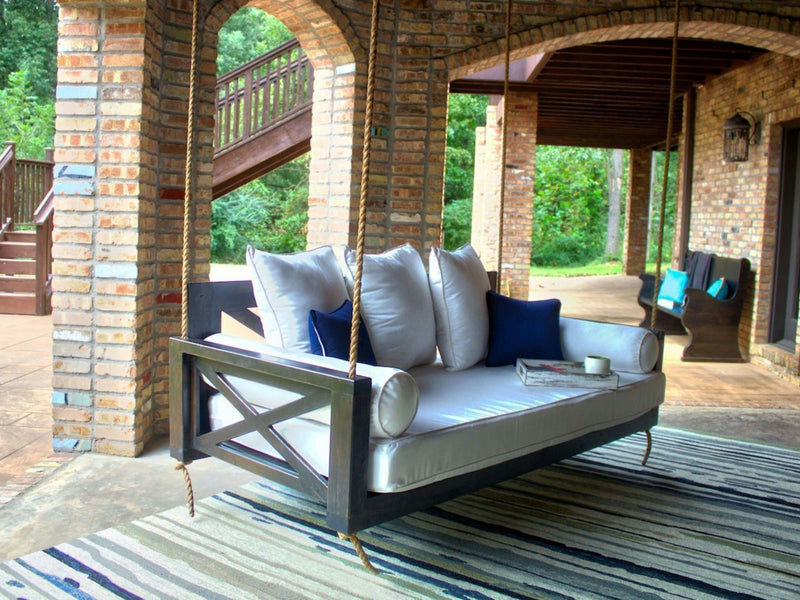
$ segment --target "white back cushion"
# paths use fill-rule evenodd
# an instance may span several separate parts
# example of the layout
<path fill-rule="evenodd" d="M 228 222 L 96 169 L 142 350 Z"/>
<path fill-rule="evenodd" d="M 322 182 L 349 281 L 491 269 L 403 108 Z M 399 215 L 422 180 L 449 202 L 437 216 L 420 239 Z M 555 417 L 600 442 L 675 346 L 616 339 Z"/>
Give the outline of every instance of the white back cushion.
<path fill-rule="evenodd" d="M 389 250 L 380 255 L 364 255 L 361 303 L 361 311 L 378 364 L 406 370 L 414 366 L 428 364 L 436 359 L 436 338 L 434 313 L 425 269 L 419 254 L 409 243 Z M 355 251 L 349 248 L 346 252 L 346 262 L 352 278 L 355 274 L 356 260 Z"/>
<path fill-rule="evenodd" d="M 486 357 L 488 348 L 489 322 L 486 294 L 490 287 L 489 277 L 472 245 L 466 244 L 455 251 L 450 252 L 437 248 L 432 248 L 429 260 L 429 279 L 436 324 L 436 338 L 443 364 L 447 370 L 456 371 L 469 368 Z"/>
<path fill-rule="evenodd" d="M 339 263 L 331 247 L 327 246 L 304 252 L 292 254 L 274 254 L 257 250 L 248 246 L 246 254 L 246 260 L 250 270 L 254 293 L 264 330 L 264 337 L 269 344 L 303 352 L 310 352 L 308 325 L 309 311 L 313 309 L 324 312 L 330 312 L 338 308 L 347 298 L 347 292 Z"/>
<path fill-rule="evenodd" d="M 392 368 L 367 365 L 359 363 L 356 374 L 371 378 L 371 397 L 370 436 L 380 438 L 397 437 L 406 431 L 416 415 L 419 398 L 419 390 L 413 377 L 404 371 Z M 347 372 L 349 367 L 348 362 L 337 358 L 319 356 L 282 349 L 258 342 L 225 334 L 215 334 L 206 338 L 206 341 L 240 350 L 256 352 L 264 355 L 287 359 L 321 367 Z M 299 394 L 236 376 L 228 376 L 229 380 L 248 402 L 264 408 L 273 409 L 300 398 Z M 330 424 L 330 406 L 305 414 L 306 418 Z"/>

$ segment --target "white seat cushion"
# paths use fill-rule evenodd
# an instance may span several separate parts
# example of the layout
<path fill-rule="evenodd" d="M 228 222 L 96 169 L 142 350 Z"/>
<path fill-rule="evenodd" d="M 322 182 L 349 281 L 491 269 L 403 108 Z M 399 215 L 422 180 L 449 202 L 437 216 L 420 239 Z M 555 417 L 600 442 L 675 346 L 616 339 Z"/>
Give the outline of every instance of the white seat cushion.
<path fill-rule="evenodd" d="M 420 255 L 409 243 L 389 250 L 381 254 L 364 256 L 361 301 L 361 311 L 378 364 L 406 370 L 412 367 L 432 363 L 436 357 L 436 329 L 432 302 L 426 273 Z M 355 277 L 356 261 L 355 251 L 349 248 L 346 252 L 346 261 L 351 277 Z"/>
<path fill-rule="evenodd" d="M 266 340 L 273 345 L 302 352 L 310 352 L 308 321 L 310 309 L 329 313 L 340 307 L 347 298 L 347 291 L 339 263 L 331 247 L 327 246 L 304 252 L 292 254 L 274 254 L 257 250 L 248 245 L 246 258 L 251 274 L 255 299 L 258 306 Z"/>
<path fill-rule="evenodd" d="M 660 405 L 664 400 L 665 378 L 661 371 L 644 374 L 621 373 L 619 390 L 597 390 L 524 386 L 511 366 L 492 368 L 480 366 L 457 372 L 445 372 L 439 363 L 412 370 L 420 392 L 419 410 L 416 417 L 404 435 L 394 439 L 372 439 L 366 473 L 368 489 L 375 492 L 399 492 L 467 473 L 574 439 L 582 435 L 620 424 L 643 415 Z M 330 431 L 326 425 L 305 419 L 293 419 L 280 424 L 277 429 L 320 474 L 328 475 Z M 275 453 L 256 433 L 241 443 L 269 453 Z M 211 402 L 212 429 L 229 423 L 216 408 L 217 398 Z"/>
<path fill-rule="evenodd" d="M 469 368 L 485 358 L 488 350 L 489 322 L 486 293 L 490 288 L 489 277 L 472 245 L 467 244 L 452 253 L 438 248 L 431 249 L 429 261 L 429 280 L 436 325 L 436 339 L 445 369 L 455 371 Z"/>

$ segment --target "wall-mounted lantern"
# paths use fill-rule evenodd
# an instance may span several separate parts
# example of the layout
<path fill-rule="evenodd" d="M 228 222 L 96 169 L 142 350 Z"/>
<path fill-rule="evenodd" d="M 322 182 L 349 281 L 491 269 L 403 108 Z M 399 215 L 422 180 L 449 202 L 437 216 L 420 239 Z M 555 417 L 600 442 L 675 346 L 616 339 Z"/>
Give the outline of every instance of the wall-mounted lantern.
<path fill-rule="evenodd" d="M 748 160 L 750 143 L 757 144 L 760 138 L 760 122 L 756 120 L 752 114 L 737 109 L 736 115 L 726 120 L 723 126 L 723 161 L 742 162 Z M 744 116 L 748 116 L 750 120 Z"/>

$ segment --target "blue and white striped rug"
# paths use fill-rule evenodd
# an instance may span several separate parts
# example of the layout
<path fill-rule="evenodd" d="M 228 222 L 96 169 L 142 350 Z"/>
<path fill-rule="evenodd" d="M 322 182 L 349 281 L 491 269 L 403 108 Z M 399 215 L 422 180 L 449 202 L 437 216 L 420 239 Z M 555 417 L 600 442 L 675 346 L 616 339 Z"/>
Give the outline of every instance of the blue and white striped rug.
<path fill-rule="evenodd" d="M 646 468 L 639 465 L 645 440 L 640 434 L 508 482 L 362 532 L 363 545 L 382 575 L 367 574 L 349 545 L 324 527 L 320 506 L 276 485 L 255 483 L 200 502 L 196 519 L 189 519 L 184 506 L 1 564 L 0 598 L 38 598 L 458 598 L 800 598 L 800 453 L 657 428 L 654 433 L 654 451 Z"/>

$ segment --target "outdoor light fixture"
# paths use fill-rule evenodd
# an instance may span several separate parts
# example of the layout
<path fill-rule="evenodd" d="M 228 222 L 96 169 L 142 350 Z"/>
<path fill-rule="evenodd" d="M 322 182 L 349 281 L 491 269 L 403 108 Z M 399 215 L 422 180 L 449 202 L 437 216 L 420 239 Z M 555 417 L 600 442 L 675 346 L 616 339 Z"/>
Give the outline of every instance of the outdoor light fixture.
<path fill-rule="evenodd" d="M 723 126 L 724 139 L 723 142 L 723 161 L 740 162 L 747 161 L 749 148 L 750 143 L 757 144 L 760 138 L 760 124 L 751 113 L 737 109 L 736 114 L 732 117 L 726 120 Z M 748 116 L 750 120 L 744 116 Z"/>

